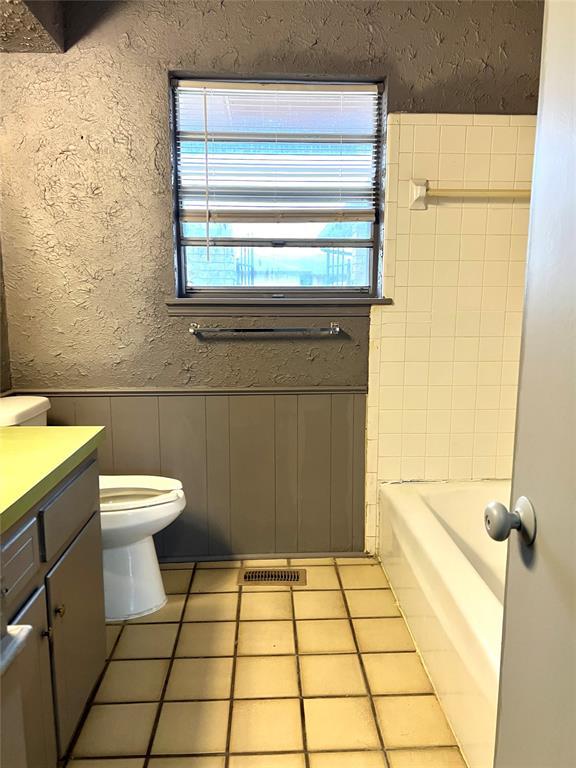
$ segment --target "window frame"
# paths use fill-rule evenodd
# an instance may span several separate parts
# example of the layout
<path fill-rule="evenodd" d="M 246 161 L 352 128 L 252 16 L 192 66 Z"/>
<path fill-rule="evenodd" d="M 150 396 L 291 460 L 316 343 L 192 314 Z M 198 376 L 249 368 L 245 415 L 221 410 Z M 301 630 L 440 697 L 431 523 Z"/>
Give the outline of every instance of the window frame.
<path fill-rule="evenodd" d="M 384 203 L 385 121 L 385 84 L 384 80 L 354 79 L 346 80 L 314 77 L 309 79 L 249 78 L 224 75 L 218 77 L 193 75 L 177 72 L 169 75 L 171 173 L 173 208 L 174 262 L 177 298 L 190 304 L 194 301 L 227 304 L 293 303 L 335 302 L 333 303 L 389 301 L 382 297 L 382 252 Z M 377 100 L 375 140 L 375 197 L 371 239 L 354 239 L 354 247 L 371 249 L 369 268 L 370 286 L 351 288 L 333 286 L 295 287 L 232 286 L 228 287 L 186 286 L 186 247 L 205 243 L 206 239 L 183 238 L 182 233 L 182 222 L 186 220 L 181 217 L 179 196 L 176 112 L 176 88 L 179 81 L 195 81 L 215 83 L 234 81 L 249 83 L 321 85 L 374 85 L 377 89 Z M 261 238 L 225 238 L 226 246 L 259 245 L 277 247 L 278 242 L 307 247 L 333 247 L 352 246 L 351 239 L 326 238 L 306 239 L 280 238 L 272 240 Z"/>

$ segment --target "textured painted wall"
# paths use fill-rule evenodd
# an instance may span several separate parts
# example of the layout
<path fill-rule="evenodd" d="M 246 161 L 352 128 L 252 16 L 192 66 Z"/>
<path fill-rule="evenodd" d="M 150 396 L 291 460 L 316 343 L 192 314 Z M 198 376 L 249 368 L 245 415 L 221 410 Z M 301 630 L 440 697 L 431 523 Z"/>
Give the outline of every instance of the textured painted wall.
<path fill-rule="evenodd" d="M 62 51 L 64 44 L 64 29 L 62 9 L 62 4 L 57 0 L 31 0 L 27 3 L 22 0 L 0 0 L 0 52 L 34 52 L 45 53 Z"/>
<path fill-rule="evenodd" d="M 8 331 L 5 301 L 5 294 L 3 273 L 1 243 L 0 246 L 0 393 L 11 388 L 10 358 L 8 340 Z"/>
<path fill-rule="evenodd" d="M 389 77 L 389 108 L 396 110 L 530 113 L 536 109 L 542 5 L 531 2 L 341 2 L 328 0 L 176 2 L 153 1 L 103 4 L 102 19 L 95 18 L 95 3 L 73 3 L 75 17 L 81 24 L 84 10 L 91 15 L 91 30 L 63 55 L 13 54 L 2 59 L 2 100 L 11 106 L 2 123 L 5 175 L 2 188 L 5 273 L 14 387 L 252 386 L 365 385 L 367 380 L 367 319 L 342 320 L 351 337 L 341 342 L 300 342 L 199 344 L 187 334 L 188 318 L 168 318 L 164 303 L 173 293 L 171 198 L 170 193 L 167 72 L 173 70 L 218 74 Z"/>

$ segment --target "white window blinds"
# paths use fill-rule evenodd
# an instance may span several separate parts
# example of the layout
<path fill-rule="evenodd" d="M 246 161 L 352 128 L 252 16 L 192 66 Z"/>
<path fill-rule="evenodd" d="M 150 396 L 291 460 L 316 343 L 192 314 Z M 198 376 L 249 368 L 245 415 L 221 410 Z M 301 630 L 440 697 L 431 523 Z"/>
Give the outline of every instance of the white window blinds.
<path fill-rule="evenodd" d="M 377 86 L 369 84 L 210 82 L 178 80 L 173 82 L 177 196 L 180 222 L 374 221 L 377 202 L 379 106 L 380 100 Z"/>

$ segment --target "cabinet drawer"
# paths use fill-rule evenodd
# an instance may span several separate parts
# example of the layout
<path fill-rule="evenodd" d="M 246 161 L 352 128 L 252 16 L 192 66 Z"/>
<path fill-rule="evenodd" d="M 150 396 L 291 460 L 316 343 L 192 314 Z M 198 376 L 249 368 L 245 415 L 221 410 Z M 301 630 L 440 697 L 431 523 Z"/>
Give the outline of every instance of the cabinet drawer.
<path fill-rule="evenodd" d="M 85 523 L 99 507 L 99 492 L 97 463 L 93 462 L 40 511 L 40 518 L 42 523 L 43 541 L 43 560 L 49 562 Z"/>
<path fill-rule="evenodd" d="M 24 588 L 26 584 L 32 577 L 40 565 L 38 523 L 35 517 L 15 534 L 1 549 L 2 568 L 1 583 L 1 592 L 6 601 L 16 596 L 19 591 Z"/>

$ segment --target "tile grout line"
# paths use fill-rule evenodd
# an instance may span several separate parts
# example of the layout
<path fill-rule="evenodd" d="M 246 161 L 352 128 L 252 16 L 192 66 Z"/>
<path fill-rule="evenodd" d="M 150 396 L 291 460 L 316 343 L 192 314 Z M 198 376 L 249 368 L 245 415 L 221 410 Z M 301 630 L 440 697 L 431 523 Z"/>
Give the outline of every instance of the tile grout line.
<path fill-rule="evenodd" d="M 224 752 L 184 752 L 182 753 L 160 753 L 150 756 L 154 760 L 177 760 L 181 758 L 198 759 L 226 756 Z M 86 756 L 78 759 L 84 762 L 112 762 L 126 760 L 143 760 L 143 755 L 134 753 L 101 756 L 97 755 Z M 454 744 L 441 745 L 425 745 L 389 747 L 386 752 L 421 751 L 437 751 L 449 749 L 459 751 L 458 745 Z M 302 756 L 306 754 L 301 750 L 281 750 L 273 752 L 268 751 L 252 752 L 240 751 L 232 752 L 230 756 L 271 757 L 291 755 Z M 383 754 L 379 748 L 347 747 L 338 749 L 338 753 L 349 754 Z M 332 748 L 311 750 L 308 754 L 313 755 L 332 755 L 336 751 Z M 68 765 L 72 768 L 77 758 L 73 758 Z"/>
<path fill-rule="evenodd" d="M 297 680 L 299 701 L 300 717 L 300 721 L 302 733 L 302 743 L 304 754 L 305 768 L 310 768 L 310 761 L 308 749 L 304 701 L 300 665 L 300 660 L 297 625 L 294 596 L 294 591 L 291 587 L 289 588 L 292 617 L 292 622 L 294 645 L 296 669 Z"/>
<path fill-rule="evenodd" d="M 346 593 L 343 585 L 339 568 L 339 565 L 335 559 L 335 567 L 338 580 L 340 585 L 342 597 L 344 604 L 354 643 L 369 701 L 384 762 L 386 768 L 389 768 L 389 764 L 385 749 L 385 745 L 371 689 L 366 671 L 354 625 L 346 597 Z"/>
<path fill-rule="evenodd" d="M 230 693 L 226 739 L 224 768 L 229 768 L 233 713 L 234 707 L 234 703 L 235 683 L 238 654 L 238 649 L 241 609 L 243 589 L 241 584 L 237 592 L 238 594 L 237 601 L 235 625 L 235 632 L 230 687 Z"/>
<path fill-rule="evenodd" d="M 184 617 L 188 600 L 191 593 L 192 586 L 196 572 L 196 564 L 194 563 L 186 595 L 186 599 L 184 600 L 176 634 L 164 682 L 158 702 L 157 709 L 151 730 L 142 768 L 148 768 L 151 756 L 153 746 L 160 720 L 164 703 L 165 696 L 171 675 L 184 622 Z"/>
<path fill-rule="evenodd" d="M 140 699 L 138 700 L 123 700 L 103 702 L 97 702 L 96 705 L 100 707 L 111 707 L 144 703 L 149 704 L 157 704 L 159 699 Z M 169 699 L 167 703 L 201 703 L 205 702 L 232 701 L 232 696 L 226 697 L 188 698 Z M 306 699 L 339 699 L 344 697 L 348 699 L 355 699 L 366 698 L 366 693 L 359 694 L 318 694 L 301 696 Z M 423 698 L 435 698 L 435 694 L 431 692 L 424 693 L 418 692 L 404 692 L 402 693 L 389 693 L 377 694 L 378 698 L 416 697 Z M 293 700 L 300 697 L 295 695 L 277 695 L 273 696 L 255 696 L 237 697 L 236 701 L 265 701 L 270 699 L 285 700 Z M 247 658 L 263 658 L 267 659 L 278 658 L 292 658 L 294 654 L 279 657 L 267 656 L 239 657 L 240 659 Z M 208 660 L 222 658 L 228 659 L 232 657 L 204 657 Z M 340 656 L 356 656 L 356 653 L 341 653 Z M 175 657 L 178 661 L 191 657 Z M 303 657 L 313 657 L 317 654 L 308 654 Z M 150 659 L 145 659 L 141 661 L 150 661 Z M 165 661 L 167 659 L 159 659 Z"/>

